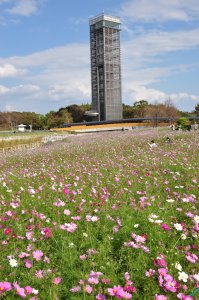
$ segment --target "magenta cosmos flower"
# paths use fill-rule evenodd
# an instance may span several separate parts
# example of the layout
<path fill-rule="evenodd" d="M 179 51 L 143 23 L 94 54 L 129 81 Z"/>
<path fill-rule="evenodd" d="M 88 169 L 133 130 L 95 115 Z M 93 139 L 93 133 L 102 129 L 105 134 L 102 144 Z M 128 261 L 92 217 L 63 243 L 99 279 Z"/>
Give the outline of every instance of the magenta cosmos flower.
<path fill-rule="evenodd" d="M 170 227 L 166 224 L 164 222 L 161 226 L 161 228 L 165 230 L 166 231 L 170 231 Z"/>
<path fill-rule="evenodd" d="M 0 295 L 1 295 L 5 292 L 10 291 L 12 288 L 11 284 L 8 282 L 0 282 Z"/>

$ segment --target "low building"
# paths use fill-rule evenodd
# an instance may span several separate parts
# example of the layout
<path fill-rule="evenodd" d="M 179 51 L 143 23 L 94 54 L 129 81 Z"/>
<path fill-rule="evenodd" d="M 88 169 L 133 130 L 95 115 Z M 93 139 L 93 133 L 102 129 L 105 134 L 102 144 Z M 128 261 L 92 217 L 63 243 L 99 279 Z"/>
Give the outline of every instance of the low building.
<path fill-rule="evenodd" d="M 26 125 L 22 124 L 19 124 L 18 127 L 18 131 L 21 132 L 25 132 L 26 130 Z"/>

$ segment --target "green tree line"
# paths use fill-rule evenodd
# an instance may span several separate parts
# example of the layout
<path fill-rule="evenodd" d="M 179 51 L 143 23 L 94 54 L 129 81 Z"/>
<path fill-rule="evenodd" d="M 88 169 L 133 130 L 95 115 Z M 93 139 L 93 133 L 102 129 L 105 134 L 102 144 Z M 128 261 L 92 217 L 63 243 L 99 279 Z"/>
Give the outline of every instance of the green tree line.
<path fill-rule="evenodd" d="M 33 112 L 0 112 L 0 130 L 15 130 L 19 124 L 23 123 L 28 126 L 31 125 L 33 130 L 41 130 L 53 128 L 62 126 L 64 122 L 65 123 L 73 123 L 82 122 L 86 121 L 85 112 L 91 109 L 91 104 L 82 104 L 80 105 L 74 104 L 66 107 L 62 107 L 57 111 L 51 111 L 44 115 Z M 152 117 L 155 122 L 158 117 L 167 117 L 171 119 L 175 119 L 177 117 L 182 117 L 199 116 L 199 103 L 196 105 L 195 110 L 191 113 L 180 111 L 175 107 L 170 99 L 167 99 L 164 103 L 160 103 L 150 104 L 145 100 L 136 101 L 132 106 L 130 105 L 123 104 L 123 119 L 133 118 L 137 118 Z"/>

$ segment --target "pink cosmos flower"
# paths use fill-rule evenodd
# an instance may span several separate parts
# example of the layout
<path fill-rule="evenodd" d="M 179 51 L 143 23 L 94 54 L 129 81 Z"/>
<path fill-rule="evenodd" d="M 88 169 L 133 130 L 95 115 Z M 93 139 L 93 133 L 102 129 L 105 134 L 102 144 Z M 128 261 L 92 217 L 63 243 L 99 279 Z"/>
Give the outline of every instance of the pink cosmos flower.
<path fill-rule="evenodd" d="M 155 270 L 153 269 L 149 269 L 149 270 L 145 272 L 145 276 L 147 277 L 151 277 L 154 276 L 155 272 Z"/>
<path fill-rule="evenodd" d="M 41 231 L 41 232 L 44 236 L 46 238 L 50 238 L 52 236 L 52 232 L 50 228 L 46 227 L 47 228 L 43 228 Z"/>
<path fill-rule="evenodd" d="M 65 215 L 69 216 L 71 214 L 70 210 L 66 209 L 65 208 L 64 213 Z"/>
<path fill-rule="evenodd" d="M 61 283 L 62 279 L 61 277 L 58 277 L 54 278 L 52 282 L 56 285 L 59 285 Z"/>
<path fill-rule="evenodd" d="M 18 256 L 19 258 L 23 258 L 31 256 L 30 255 L 30 254 L 23 252 L 21 252 Z"/>
<path fill-rule="evenodd" d="M 81 291 L 81 286 L 76 286 L 72 288 L 69 290 L 73 293 L 77 293 Z"/>
<path fill-rule="evenodd" d="M 136 288 L 134 286 L 130 285 L 125 285 L 124 290 L 131 293 L 135 293 L 136 292 Z"/>
<path fill-rule="evenodd" d="M 125 292 L 121 286 L 115 286 L 112 288 L 108 288 L 108 292 L 110 296 L 115 296 L 117 298 L 131 299 L 132 298 L 127 298 L 128 296 L 128 294 L 132 297 L 132 295 L 131 294 Z M 123 297 L 124 295 L 124 293 L 126 298 Z"/>
<path fill-rule="evenodd" d="M 101 282 L 105 284 L 105 285 L 110 283 L 110 279 L 106 278 L 102 278 L 101 281 Z"/>
<path fill-rule="evenodd" d="M 121 297 L 124 299 L 132 299 L 132 294 L 129 293 L 123 290 L 121 294 Z"/>
<path fill-rule="evenodd" d="M 167 300 L 167 297 L 163 295 L 160 295 L 156 294 L 155 296 L 155 300 Z"/>
<path fill-rule="evenodd" d="M 54 206 L 58 207 L 62 207 L 66 205 L 64 201 L 58 200 L 58 201 L 53 203 Z"/>
<path fill-rule="evenodd" d="M 166 290 L 174 293 L 177 292 L 178 288 L 178 285 L 176 281 L 174 280 L 170 280 L 166 281 L 166 282 L 164 286 Z"/>
<path fill-rule="evenodd" d="M 194 254 L 190 252 L 187 252 L 186 254 L 186 258 L 189 262 L 194 263 L 196 263 L 198 259 L 198 257 Z"/>
<path fill-rule="evenodd" d="M 66 186 L 63 190 L 65 195 L 66 195 L 70 194 L 70 192 L 68 188 Z"/>
<path fill-rule="evenodd" d="M 17 295 L 21 297 L 21 298 L 25 298 L 26 297 L 25 290 L 25 289 L 20 287 L 17 283 L 17 282 L 13 284 L 15 290 Z"/>
<path fill-rule="evenodd" d="M 44 255 L 42 251 L 40 250 L 37 250 L 33 251 L 33 259 L 34 257 L 36 261 L 40 261 L 42 256 Z"/>
<path fill-rule="evenodd" d="M 158 271 L 159 274 L 163 276 L 167 276 L 166 275 L 168 271 L 167 269 L 163 268 L 159 268 Z"/>
<path fill-rule="evenodd" d="M 98 284 L 99 282 L 99 281 L 98 277 L 92 277 L 92 276 L 88 278 L 88 282 L 91 284 Z"/>
<path fill-rule="evenodd" d="M 125 272 L 124 277 L 126 281 L 129 280 L 130 280 L 130 274 L 127 272 Z"/>
<path fill-rule="evenodd" d="M 65 223 L 64 225 L 66 226 L 66 230 L 71 233 L 75 231 L 77 229 L 77 225 L 76 224 L 71 222 L 72 223 Z"/>
<path fill-rule="evenodd" d="M 119 180 L 119 177 L 115 176 L 114 178 L 115 182 L 119 182 L 120 178 Z"/>
<path fill-rule="evenodd" d="M 184 293 L 179 293 L 178 295 L 177 293 L 177 298 L 183 300 L 194 300 L 194 298 L 192 296 L 183 294 Z"/>
<path fill-rule="evenodd" d="M 140 246 L 140 247 L 145 253 L 149 253 L 150 251 L 151 250 L 147 247 L 143 245 Z"/>
<path fill-rule="evenodd" d="M 166 267 L 167 266 L 167 262 L 166 262 L 164 257 L 162 256 L 158 257 L 158 258 L 153 260 L 153 262 L 155 266 Z"/>
<path fill-rule="evenodd" d="M 8 282 L 0 282 L 0 295 L 1 295 L 5 292 L 10 291 L 12 288 L 11 284 Z"/>
<path fill-rule="evenodd" d="M 83 260 L 87 259 L 88 256 L 85 254 L 79 256 L 80 260 Z"/>
<path fill-rule="evenodd" d="M 33 238 L 34 233 L 30 231 L 26 232 L 26 237 L 28 240 L 32 240 Z"/>
<path fill-rule="evenodd" d="M 24 261 L 26 268 L 31 268 L 32 266 L 32 261 L 27 259 L 27 260 Z"/>
<path fill-rule="evenodd" d="M 106 298 L 103 294 L 99 294 L 96 296 L 96 300 L 106 300 Z"/>
<path fill-rule="evenodd" d="M 25 286 L 25 289 L 24 287 L 26 294 L 31 294 L 33 289 L 31 286 Z"/>
<path fill-rule="evenodd" d="M 85 291 L 89 294 L 91 294 L 93 289 L 90 285 L 86 285 L 85 287 Z"/>
<path fill-rule="evenodd" d="M 35 276 L 38 278 L 43 278 L 44 276 L 43 272 L 44 274 L 43 270 L 39 270 L 35 272 Z"/>

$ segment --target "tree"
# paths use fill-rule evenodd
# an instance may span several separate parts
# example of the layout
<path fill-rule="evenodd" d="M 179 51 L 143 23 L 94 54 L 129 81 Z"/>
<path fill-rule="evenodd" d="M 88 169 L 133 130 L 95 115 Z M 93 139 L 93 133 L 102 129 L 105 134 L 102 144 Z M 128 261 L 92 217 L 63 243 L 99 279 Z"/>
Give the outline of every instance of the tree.
<path fill-rule="evenodd" d="M 174 105 L 173 102 L 170 97 L 165 101 L 164 106 L 165 104 L 165 117 L 169 117 L 168 118 L 170 121 L 171 122 L 177 118 L 179 117 L 179 113 L 177 109 Z"/>
<path fill-rule="evenodd" d="M 152 119 L 153 117 L 153 126 L 158 126 L 159 121 L 158 118 L 165 117 L 165 106 L 164 104 L 160 104 L 156 102 L 154 105 L 150 105 L 150 107 L 148 107 L 147 116 L 151 117 Z"/>
<path fill-rule="evenodd" d="M 84 115 L 85 111 L 82 107 L 75 104 L 74 104 L 72 105 L 71 105 L 67 107 L 66 108 L 71 115 L 73 120 L 73 122 L 78 123 L 78 122 L 82 122 L 84 119 Z"/>
<path fill-rule="evenodd" d="M 183 117 L 182 117 L 178 119 L 177 122 L 178 127 L 181 127 L 182 130 L 186 130 L 190 124 L 190 122 L 187 118 Z"/>
<path fill-rule="evenodd" d="M 194 114 L 195 112 L 196 116 L 199 116 L 199 102 L 195 107 Z"/>
<path fill-rule="evenodd" d="M 46 114 L 46 126 L 48 129 L 52 128 L 59 127 L 63 126 L 64 123 L 71 123 L 73 120 L 71 115 L 68 111 L 67 109 L 61 108 L 58 112 L 52 111 Z"/>
<path fill-rule="evenodd" d="M 123 118 L 125 119 L 134 118 L 135 112 L 135 108 L 129 105 L 127 105 L 123 104 Z"/>
<path fill-rule="evenodd" d="M 134 107 L 134 111 L 135 115 L 133 116 L 140 118 L 144 118 L 146 115 L 147 109 L 149 105 L 147 101 L 145 100 L 139 100 L 141 101 L 136 101 L 133 106 Z"/>

